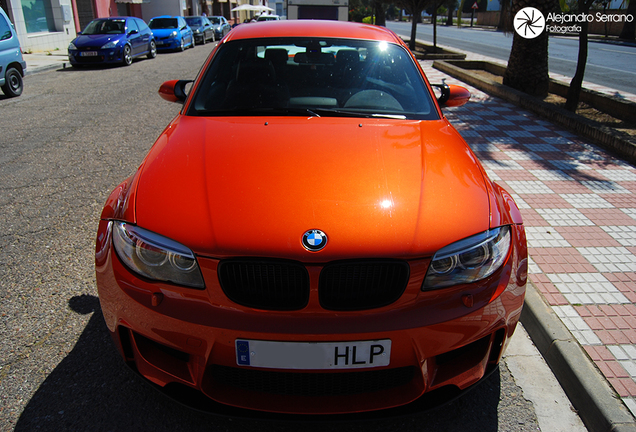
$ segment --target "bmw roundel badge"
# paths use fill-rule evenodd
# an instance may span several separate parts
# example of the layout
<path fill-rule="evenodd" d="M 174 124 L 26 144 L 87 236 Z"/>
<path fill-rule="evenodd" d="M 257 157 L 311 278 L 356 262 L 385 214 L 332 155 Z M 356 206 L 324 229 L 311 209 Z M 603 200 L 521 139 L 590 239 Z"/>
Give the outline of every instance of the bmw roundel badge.
<path fill-rule="evenodd" d="M 315 252 L 319 251 L 324 248 L 327 243 L 327 236 L 323 231 L 314 229 L 313 230 L 309 230 L 304 233 L 302 239 L 302 244 L 308 251 Z"/>

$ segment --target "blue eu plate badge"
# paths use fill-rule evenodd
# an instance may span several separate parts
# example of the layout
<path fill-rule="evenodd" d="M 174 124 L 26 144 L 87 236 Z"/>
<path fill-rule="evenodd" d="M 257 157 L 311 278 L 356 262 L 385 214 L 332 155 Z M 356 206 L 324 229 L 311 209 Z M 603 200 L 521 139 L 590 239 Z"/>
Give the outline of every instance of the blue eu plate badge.
<path fill-rule="evenodd" d="M 250 366 L 250 361 L 249 342 L 244 340 L 236 340 L 236 345 L 237 365 L 245 365 Z"/>

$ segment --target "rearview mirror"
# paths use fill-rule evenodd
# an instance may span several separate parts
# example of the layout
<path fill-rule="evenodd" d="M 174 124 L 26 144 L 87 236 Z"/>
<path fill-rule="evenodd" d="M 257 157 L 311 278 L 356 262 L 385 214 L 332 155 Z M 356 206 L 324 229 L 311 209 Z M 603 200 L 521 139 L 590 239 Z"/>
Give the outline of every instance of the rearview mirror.
<path fill-rule="evenodd" d="M 158 92 L 160 96 L 165 100 L 170 102 L 174 102 L 183 103 L 187 97 L 187 93 L 185 87 L 189 84 L 193 82 L 192 80 L 171 80 L 163 83 L 160 87 Z"/>
<path fill-rule="evenodd" d="M 447 107 L 456 107 L 461 106 L 468 102 L 471 96 L 469 91 L 465 88 L 461 86 L 455 85 L 448 85 L 444 83 L 442 84 L 432 84 L 432 86 L 436 87 L 440 90 L 441 94 L 437 99 L 440 106 Z"/>

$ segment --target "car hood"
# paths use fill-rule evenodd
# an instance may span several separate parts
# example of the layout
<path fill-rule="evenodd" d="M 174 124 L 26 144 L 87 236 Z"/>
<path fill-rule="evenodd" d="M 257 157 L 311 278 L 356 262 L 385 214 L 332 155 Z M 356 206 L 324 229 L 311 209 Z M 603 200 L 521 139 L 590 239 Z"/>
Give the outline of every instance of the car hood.
<path fill-rule="evenodd" d="M 98 34 L 94 35 L 80 35 L 72 42 L 77 48 L 94 47 L 100 47 L 111 41 L 119 40 L 125 38 L 124 34 Z"/>
<path fill-rule="evenodd" d="M 185 244 L 198 254 L 217 257 L 236 256 L 265 256 L 323 262 L 327 260 L 353 257 L 405 257 L 428 256 L 447 244 L 488 229 L 490 215 L 487 186 L 480 165 L 461 137 L 446 120 L 418 121 L 313 117 L 309 118 L 277 117 L 213 118 L 178 116 L 158 139 L 138 172 L 135 213 L 139 225 Z M 302 234 L 311 229 L 323 230 L 329 238 L 326 247 L 320 252 L 307 252 L 301 245 Z"/>

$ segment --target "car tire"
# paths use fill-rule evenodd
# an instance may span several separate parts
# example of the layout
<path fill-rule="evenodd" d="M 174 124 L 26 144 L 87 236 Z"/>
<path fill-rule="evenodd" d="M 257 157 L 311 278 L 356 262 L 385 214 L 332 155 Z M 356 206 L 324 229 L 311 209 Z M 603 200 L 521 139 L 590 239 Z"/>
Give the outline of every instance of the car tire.
<path fill-rule="evenodd" d="M 11 97 L 15 97 L 20 96 L 23 90 L 23 82 L 21 73 L 15 68 L 9 68 L 5 75 L 5 83 L 2 87 L 2 90 L 6 96 Z"/>
<path fill-rule="evenodd" d="M 180 43 L 179 49 L 182 53 L 185 49 L 185 44 L 183 38 L 181 38 Z"/>
<path fill-rule="evenodd" d="M 148 59 L 152 59 L 156 58 L 157 54 L 157 52 L 156 43 L 153 41 L 151 41 L 149 45 L 149 51 L 147 57 Z"/>
<path fill-rule="evenodd" d="M 122 58 L 122 62 L 124 66 L 129 66 L 131 65 L 133 61 L 132 52 L 130 45 L 125 45 L 123 48 Z"/>
<path fill-rule="evenodd" d="M 207 41 L 206 40 L 205 34 L 204 32 L 202 39 L 201 45 L 205 45 Z"/>
<path fill-rule="evenodd" d="M 196 45 L 196 41 L 194 37 L 195 36 L 192 36 L 191 41 L 191 43 L 190 48 L 194 48 Z"/>
<path fill-rule="evenodd" d="M 212 37 L 211 41 L 214 43 L 216 41 L 216 37 L 215 32 L 212 32 Z"/>

